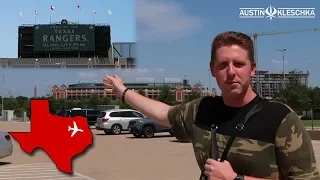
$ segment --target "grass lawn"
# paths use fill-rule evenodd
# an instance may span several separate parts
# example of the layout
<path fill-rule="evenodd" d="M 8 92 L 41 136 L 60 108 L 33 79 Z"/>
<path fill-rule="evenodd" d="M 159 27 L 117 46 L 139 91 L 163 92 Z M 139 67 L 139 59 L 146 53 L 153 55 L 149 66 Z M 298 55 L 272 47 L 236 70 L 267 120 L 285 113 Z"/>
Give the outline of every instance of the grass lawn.
<path fill-rule="evenodd" d="M 302 121 L 306 127 L 311 127 L 312 125 L 312 120 L 302 120 Z M 320 129 L 320 120 L 313 120 L 313 126 L 315 127 L 319 127 Z"/>

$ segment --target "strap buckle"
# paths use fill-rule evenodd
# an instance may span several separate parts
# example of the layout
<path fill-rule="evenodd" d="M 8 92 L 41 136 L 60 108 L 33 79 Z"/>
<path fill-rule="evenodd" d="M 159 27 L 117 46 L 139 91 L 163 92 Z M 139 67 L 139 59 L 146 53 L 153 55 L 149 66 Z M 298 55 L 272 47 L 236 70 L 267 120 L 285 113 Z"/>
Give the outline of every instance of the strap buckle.
<path fill-rule="evenodd" d="M 238 123 L 240 124 L 237 124 L 235 128 L 239 131 L 242 131 L 244 127 L 244 124 Z"/>
<path fill-rule="evenodd" d="M 211 126 L 211 130 L 217 129 L 219 127 L 215 124 L 212 124 Z"/>

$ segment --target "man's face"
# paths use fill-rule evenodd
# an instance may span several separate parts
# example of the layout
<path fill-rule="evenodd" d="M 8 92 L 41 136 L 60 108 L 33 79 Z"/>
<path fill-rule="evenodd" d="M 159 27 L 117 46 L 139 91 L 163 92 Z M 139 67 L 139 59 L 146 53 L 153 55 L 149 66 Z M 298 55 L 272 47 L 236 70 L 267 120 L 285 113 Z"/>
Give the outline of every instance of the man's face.
<path fill-rule="evenodd" d="M 218 49 L 216 53 L 216 58 L 211 65 L 211 72 L 216 79 L 218 85 L 221 90 L 223 95 L 232 96 L 241 94 L 246 93 L 248 87 L 250 83 L 251 77 L 253 77 L 255 73 L 255 64 L 252 64 L 249 59 L 247 51 L 239 46 L 235 45 L 230 46 L 224 46 Z"/>

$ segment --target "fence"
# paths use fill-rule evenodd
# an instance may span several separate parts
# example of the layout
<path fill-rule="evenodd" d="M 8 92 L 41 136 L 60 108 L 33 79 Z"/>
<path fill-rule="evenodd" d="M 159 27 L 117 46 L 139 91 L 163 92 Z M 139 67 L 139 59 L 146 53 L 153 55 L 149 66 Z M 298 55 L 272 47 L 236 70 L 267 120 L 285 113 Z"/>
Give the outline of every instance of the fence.
<path fill-rule="evenodd" d="M 295 109 L 295 111 L 300 117 L 301 115 L 301 120 L 312 120 L 312 119 L 316 120 L 320 120 L 320 108 L 312 108 L 314 109 L 308 108 L 303 108 L 299 109 Z"/>
<path fill-rule="evenodd" d="M 30 119 L 28 117 L 24 118 L 14 117 L 10 120 L 6 119 L 4 119 L 0 116 L 1 121 L 10 122 L 30 122 Z"/>

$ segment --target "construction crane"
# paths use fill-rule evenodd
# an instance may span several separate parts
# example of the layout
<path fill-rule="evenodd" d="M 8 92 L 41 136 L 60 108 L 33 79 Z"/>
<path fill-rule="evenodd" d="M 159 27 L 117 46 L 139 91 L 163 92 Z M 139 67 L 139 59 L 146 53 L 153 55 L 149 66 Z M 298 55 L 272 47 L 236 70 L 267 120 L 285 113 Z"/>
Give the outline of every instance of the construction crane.
<path fill-rule="evenodd" d="M 260 81 L 258 65 L 258 53 L 257 49 L 258 45 L 258 37 L 261 36 L 277 35 L 284 34 L 289 34 L 301 32 L 319 31 L 320 29 L 320 28 L 314 28 L 312 29 L 304 29 L 288 31 L 278 32 L 279 31 L 267 32 L 257 33 L 249 34 L 249 36 L 253 37 L 254 41 L 254 50 L 255 58 L 257 69 L 257 79 L 256 92 L 261 95 Z"/>

